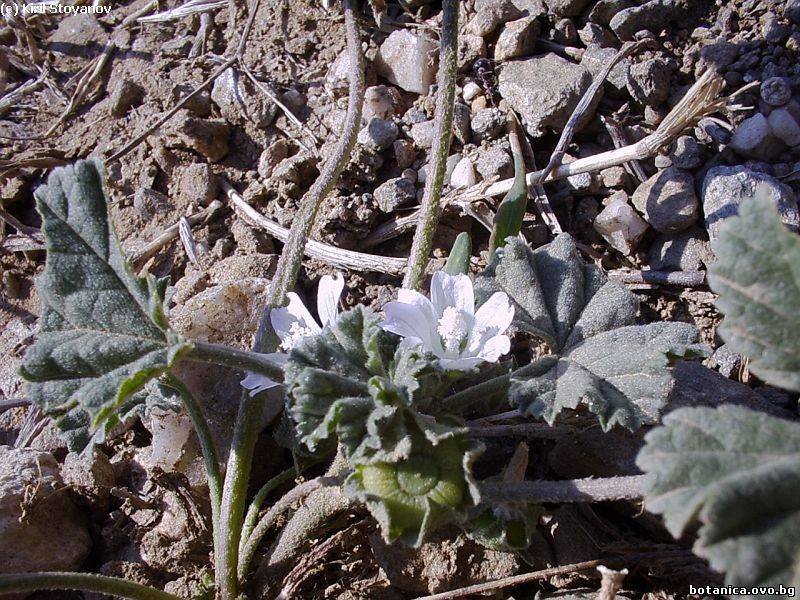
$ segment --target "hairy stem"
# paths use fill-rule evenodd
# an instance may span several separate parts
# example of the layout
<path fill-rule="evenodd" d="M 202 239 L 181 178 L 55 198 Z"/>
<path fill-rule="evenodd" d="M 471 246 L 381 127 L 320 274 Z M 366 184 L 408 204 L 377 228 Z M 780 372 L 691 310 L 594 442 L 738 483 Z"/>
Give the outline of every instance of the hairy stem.
<path fill-rule="evenodd" d="M 418 289 L 422 283 L 433 243 L 433 239 L 440 215 L 440 200 L 446 169 L 446 163 L 451 143 L 457 68 L 458 10 L 458 0 L 443 0 L 437 97 L 435 124 L 435 135 L 431 155 L 431 166 L 426 183 L 420 210 L 419 223 L 413 239 L 406 275 L 403 282 L 403 288 Z"/>
<path fill-rule="evenodd" d="M 613 500 L 638 499 L 643 497 L 643 485 L 646 475 L 593 478 L 559 481 L 490 482 L 481 483 L 481 495 L 484 500 L 513 501 L 532 503 L 587 503 Z"/>
<path fill-rule="evenodd" d="M 21 594 L 44 590 L 76 590 L 93 592 L 133 600 L 180 600 L 179 597 L 147 586 L 118 578 L 85 573 L 65 572 L 42 572 L 38 573 L 29 573 L 0 575 L 0 596 L 8 594 Z"/>
<path fill-rule="evenodd" d="M 242 555 L 246 545 L 257 523 L 259 512 L 266 498 L 274 489 L 297 476 L 301 472 L 319 461 L 315 460 L 299 467 L 290 467 L 269 480 L 261 487 L 251 502 L 245 517 L 239 548 L 240 562 L 242 559 Z"/>
<path fill-rule="evenodd" d="M 222 345 L 195 341 L 192 348 L 185 357 L 189 360 L 200 362 L 207 362 L 230 367 L 241 370 L 252 371 L 268 377 L 278 382 L 283 382 L 283 369 L 281 365 L 272 361 L 263 354 L 238 349 Z"/>
<path fill-rule="evenodd" d="M 343 0 L 348 57 L 350 65 L 348 106 L 344 130 L 334 153 L 326 162 L 319 177 L 303 198 L 278 263 L 276 275 L 270 289 L 269 305 L 274 306 L 282 306 L 286 300 L 286 295 L 294 286 L 308 239 L 319 207 L 333 188 L 340 174 L 349 161 L 360 128 L 361 116 L 365 88 L 364 69 L 364 60 L 361 48 L 361 40 L 352 0 Z"/>
<path fill-rule="evenodd" d="M 463 414 L 477 403 L 484 403 L 499 394 L 505 394 L 508 389 L 511 377 L 510 372 L 496 377 L 492 378 L 444 398 L 441 405 L 441 411 L 449 413 Z"/>
<path fill-rule="evenodd" d="M 216 536 L 218 529 L 219 514 L 222 490 L 222 477 L 220 472 L 217 451 L 208 424 L 201 407 L 191 392 L 178 377 L 169 372 L 165 377 L 165 384 L 174 389 L 180 394 L 183 404 L 192 423 L 196 434 L 198 438 L 203 456 L 208 481 L 211 506 L 213 530 Z M 217 543 L 215 538 L 215 551 Z"/>

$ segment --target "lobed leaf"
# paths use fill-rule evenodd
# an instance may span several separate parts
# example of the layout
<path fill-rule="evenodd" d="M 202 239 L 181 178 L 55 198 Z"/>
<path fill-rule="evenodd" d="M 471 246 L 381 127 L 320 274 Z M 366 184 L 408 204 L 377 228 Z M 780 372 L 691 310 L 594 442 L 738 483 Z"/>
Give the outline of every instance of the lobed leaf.
<path fill-rule="evenodd" d="M 36 341 L 26 354 L 20 372 L 28 382 L 28 393 L 46 414 L 61 417 L 61 425 L 75 431 L 88 424 L 94 429 L 115 416 L 134 393 L 169 368 L 192 345 L 168 327 L 165 299 L 166 280 L 136 276 L 123 255 L 110 221 L 102 185 L 102 164 L 97 160 L 91 159 L 53 170 L 45 184 L 35 191 L 37 210 L 41 213 L 47 249 L 45 269 L 35 284 L 44 304 Z M 86 434 L 72 437 L 76 447 L 88 440 Z"/>
<path fill-rule="evenodd" d="M 551 425 L 562 409 L 576 409 L 582 401 L 595 414 L 604 430 L 620 425 L 634 431 L 643 424 L 655 422 L 667 399 L 672 380 L 670 366 L 676 357 L 687 357 L 705 354 L 697 342 L 698 333 L 693 326 L 682 323 L 662 323 L 634 326 L 638 309 L 636 297 L 620 285 L 609 281 L 597 267 L 583 263 L 571 236 L 563 233 L 550 244 L 533 251 L 518 240 L 511 240 L 496 255 L 479 279 L 478 289 L 483 296 L 502 289 L 515 304 L 515 325 L 544 340 L 554 352 L 517 371 L 511 377 L 509 400 L 529 416 L 545 418 Z"/>
<path fill-rule="evenodd" d="M 679 409 L 667 415 L 662 426 L 648 433 L 636 463 L 649 475 L 645 488 L 647 509 L 663 515 L 668 530 L 678 538 L 695 519 L 701 524 L 693 551 L 709 560 L 713 568 L 726 572 L 726 584 L 746 586 L 788 585 L 799 576 L 800 536 L 800 424 L 727 404 L 716 409 L 696 407 Z"/>
<path fill-rule="evenodd" d="M 749 369 L 768 383 L 795 391 L 800 391 L 800 315 L 797 310 L 800 293 L 800 239 L 783 225 L 772 201 L 757 195 L 740 206 L 738 217 L 732 218 L 722 226 L 720 235 L 713 246 L 718 258 L 709 269 L 709 284 L 719 296 L 716 305 L 725 317 L 718 331 L 733 350 L 750 358 Z"/>

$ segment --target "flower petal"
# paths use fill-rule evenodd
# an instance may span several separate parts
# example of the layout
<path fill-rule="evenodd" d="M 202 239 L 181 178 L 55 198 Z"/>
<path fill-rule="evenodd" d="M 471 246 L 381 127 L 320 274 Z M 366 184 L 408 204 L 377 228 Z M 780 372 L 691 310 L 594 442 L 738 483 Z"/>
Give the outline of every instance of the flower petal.
<path fill-rule="evenodd" d="M 328 275 L 323 276 L 319 283 L 317 295 L 317 310 L 322 326 L 324 327 L 335 322 L 338 315 L 338 303 L 344 288 L 345 282 L 341 273 L 336 273 L 335 278 Z"/>
<path fill-rule="evenodd" d="M 290 335 L 292 324 L 297 323 L 303 328 L 307 328 L 316 333 L 320 332 L 321 328 L 305 306 L 299 296 L 294 291 L 287 294 L 289 301 L 287 306 L 273 309 L 270 314 L 270 320 L 275 331 L 278 336 L 282 341 Z"/>
<path fill-rule="evenodd" d="M 253 397 L 263 391 L 280 385 L 280 384 L 262 375 L 251 372 L 246 372 L 247 374 L 245 378 L 241 380 L 240 385 L 249 391 L 249 395 Z"/>
<path fill-rule="evenodd" d="M 420 341 L 428 350 L 435 351 L 442 348 L 435 329 L 430 322 L 430 318 L 425 309 L 414 304 L 399 301 L 389 302 L 383 307 L 386 317 L 380 326 L 385 330 L 407 338 L 413 338 Z"/>
<path fill-rule="evenodd" d="M 497 362 L 500 357 L 508 353 L 511 347 L 511 342 L 508 336 L 504 335 L 496 335 L 485 342 L 479 352 L 479 357 L 488 362 Z"/>
<path fill-rule="evenodd" d="M 507 295 L 505 292 L 495 292 L 485 303 L 480 306 L 475 314 L 475 323 L 476 329 L 484 331 L 489 330 L 495 335 L 505 332 L 512 323 L 514 315 L 514 308 L 511 304 Z"/>
<path fill-rule="evenodd" d="M 475 313 L 474 302 L 474 291 L 472 281 L 467 275 L 463 274 L 452 276 L 443 271 L 439 271 L 433 274 L 431 285 L 431 300 L 438 318 L 443 314 L 445 308 L 452 306 L 471 315 Z"/>
<path fill-rule="evenodd" d="M 445 358 L 440 358 L 439 361 L 440 365 L 446 370 L 470 371 L 474 369 L 482 363 L 485 359 L 478 357 L 466 357 L 464 358 L 457 358 L 453 359 Z"/>

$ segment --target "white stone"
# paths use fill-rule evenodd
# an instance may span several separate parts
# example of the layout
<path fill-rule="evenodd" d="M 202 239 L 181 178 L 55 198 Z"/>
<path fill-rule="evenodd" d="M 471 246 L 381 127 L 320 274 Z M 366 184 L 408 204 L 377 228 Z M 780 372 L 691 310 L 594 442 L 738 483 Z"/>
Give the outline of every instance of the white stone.
<path fill-rule="evenodd" d="M 375 64 L 378 74 L 406 91 L 421 94 L 427 94 L 430 86 L 435 80 L 436 70 L 437 44 L 429 37 L 406 30 L 396 30 L 383 42 L 377 54 Z"/>
<path fill-rule="evenodd" d="M 594 228 L 612 247 L 626 255 L 630 254 L 634 247 L 647 230 L 648 225 L 625 200 L 625 193 L 613 195 L 608 205 L 597 215 L 594 224 Z"/>
<path fill-rule="evenodd" d="M 324 85 L 327 91 L 331 93 L 339 92 L 343 92 L 347 90 L 349 86 L 350 60 L 347 51 L 342 51 L 330 66 L 325 77 Z"/>
<path fill-rule="evenodd" d="M 472 161 L 467 157 L 463 157 L 456 165 L 450 177 L 450 185 L 454 188 L 463 188 L 471 186 L 477 183 L 477 175 Z"/>
<path fill-rule="evenodd" d="M 156 407 L 151 410 L 145 423 L 152 435 L 150 461 L 150 466 L 158 467 L 166 472 L 173 472 L 176 466 L 183 456 L 192 428 L 191 420 L 184 414 Z"/>
<path fill-rule="evenodd" d="M 462 95 L 465 101 L 470 101 L 474 99 L 474 98 L 483 93 L 482 89 L 477 83 L 470 81 L 465 84 L 463 88 Z"/>

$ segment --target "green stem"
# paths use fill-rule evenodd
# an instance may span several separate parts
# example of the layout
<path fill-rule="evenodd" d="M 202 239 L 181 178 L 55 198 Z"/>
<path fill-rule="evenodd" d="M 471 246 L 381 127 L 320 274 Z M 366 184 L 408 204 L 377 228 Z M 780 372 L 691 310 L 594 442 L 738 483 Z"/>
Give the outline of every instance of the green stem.
<path fill-rule="evenodd" d="M 507 393 L 511 378 L 511 372 L 506 374 L 490 379 L 451 395 L 442 400 L 441 411 L 447 413 L 462 414 L 469 409 L 475 404 L 481 402 L 486 402 L 498 394 Z"/>
<path fill-rule="evenodd" d="M 286 482 L 291 480 L 309 467 L 319 462 L 319 460 L 314 460 L 299 467 L 290 467 L 267 481 L 259 490 L 251 502 L 245 517 L 240 541 L 239 550 L 240 562 L 245 545 L 257 523 L 260 510 L 266 499 L 269 494 L 278 487 Z"/>
<path fill-rule="evenodd" d="M 213 530 L 216 536 L 218 529 L 222 489 L 222 477 L 220 472 L 217 451 L 208 424 L 201 407 L 191 392 L 180 379 L 171 373 L 167 373 L 165 377 L 165 384 L 174 389 L 180 394 L 185 408 L 194 428 L 199 441 L 204 460 L 208 481 L 211 506 Z"/>
<path fill-rule="evenodd" d="M 248 483 L 256 441 L 260 431 L 260 426 L 263 409 L 263 393 L 252 397 L 244 392 L 241 397 L 223 489 L 218 537 L 219 541 L 219 552 L 216 558 L 215 575 L 220 600 L 236 600 L 238 593 L 238 551 L 241 538 L 243 519 Z"/>
<path fill-rule="evenodd" d="M 277 382 L 283 382 L 283 367 L 272 361 L 263 354 L 234 348 L 222 345 L 195 341 L 186 356 L 188 360 L 218 364 L 242 370 L 255 372 L 270 378 Z"/>
<path fill-rule="evenodd" d="M 440 214 L 440 199 L 446 171 L 446 164 L 451 142 L 457 69 L 458 14 L 459 0 L 442 0 L 442 17 L 437 98 L 435 123 L 436 131 L 431 152 L 432 159 L 420 210 L 419 224 L 415 233 L 409 258 L 407 271 L 403 283 L 403 288 L 418 289 L 423 282 Z"/>
<path fill-rule="evenodd" d="M 26 593 L 44 590 L 73 590 L 94 592 L 132 600 L 180 600 L 180 597 L 143 585 L 118 578 L 86 573 L 64 572 L 42 572 L 40 573 L 29 573 L 0 575 L 0 595 Z"/>
<path fill-rule="evenodd" d="M 349 161 L 360 127 L 365 88 L 364 67 L 364 59 L 361 49 L 361 41 L 355 13 L 351 0 L 344 0 L 343 5 L 348 56 L 350 61 L 348 107 L 344 126 L 344 130 L 334 153 L 326 162 L 319 177 L 303 198 L 291 228 L 289 236 L 278 262 L 276 274 L 273 280 L 268 301 L 269 306 L 283 306 L 286 301 L 286 294 L 294 287 L 306 244 L 312 228 L 319 207 L 335 185 L 341 173 Z"/>
<path fill-rule="evenodd" d="M 523 502 L 535 504 L 546 503 L 585 503 L 629 499 L 641 499 L 644 495 L 643 490 L 647 475 L 604 477 L 557 481 L 483 482 L 480 485 L 481 498 L 486 501 L 509 502 Z"/>

